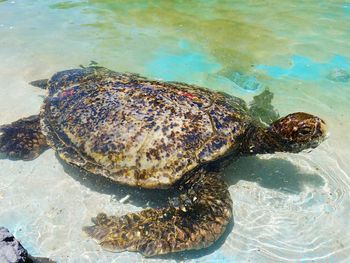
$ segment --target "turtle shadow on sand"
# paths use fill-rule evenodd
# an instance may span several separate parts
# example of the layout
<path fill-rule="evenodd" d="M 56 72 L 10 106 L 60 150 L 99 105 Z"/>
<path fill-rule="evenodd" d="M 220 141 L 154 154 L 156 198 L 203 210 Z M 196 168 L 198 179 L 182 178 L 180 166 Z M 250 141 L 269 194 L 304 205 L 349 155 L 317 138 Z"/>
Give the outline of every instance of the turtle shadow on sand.
<path fill-rule="evenodd" d="M 257 156 L 250 156 L 248 157 L 243 157 L 230 165 L 225 171 L 225 180 L 229 185 L 233 185 L 242 180 L 253 182 L 255 182 L 262 187 L 279 191 L 291 194 L 298 194 L 304 190 L 306 186 L 317 188 L 318 187 L 322 187 L 325 183 L 323 177 L 316 173 L 307 173 L 291 162 L 277 157 L 273 157 L 269 159 L 261 159 Z"/>
<path fill-rule="evenodd" d="M 165 205 L 168 199 L 176 195 L 177 191 L 172 189 L 148 189 L 135 187 L 119 184 L 107 178 L 87 172 L 65 162 L 56 154 L 56 156 L 63 168 L 66 173 L 81 184 L 86 187 L 96 192 L 109 195 L 115 200 L 121 201 L 123 204 L 128 203 L 134 205 L 138 207 L 157 207 Z"/>
<path fill-rule="evenodd" d="M 234 185 L 241 180 L 249 181 L 257 184 L 265 188 L 290 194 L 298 194 L 303 191 L 304 187 L 308 186 L 316 188 L 321 187 L 325 184 L 324 179 L 319 175 L 315 173 L 312 174 L 303 172 L 300 168 L 289 161 L 275 157 L 268 159 L 261 159 L 257 156 L 251 156 L 249 157 L 243 157 L 234 161 L 224 171 L 223 176 L 226 182 L 229 186 Z M 106 178 L 86 172 L 63 161 L 57 156 L 66 173 L 84 186 L 94 191 L 105 194 L 111 195 L 113 199 L 118 200 L 125 199 L 125 195 L 130 197 L 123 203 L 128 203 L 140 207 L 157 207 L 165 205 L 168 199 L 177 194 L 177 189 L 152 189 L 136 188 L 118 184 Z M 175 260 L 179 261 L 187 259 L 196 259 L 213 253 L 219 249 L 224 243 L 234 226 L 234 218 L 228 226 L 224 234 L 211 246 L 203 249 L 178 252 L 170 254 L 156 256 L 152 258 Z"/>

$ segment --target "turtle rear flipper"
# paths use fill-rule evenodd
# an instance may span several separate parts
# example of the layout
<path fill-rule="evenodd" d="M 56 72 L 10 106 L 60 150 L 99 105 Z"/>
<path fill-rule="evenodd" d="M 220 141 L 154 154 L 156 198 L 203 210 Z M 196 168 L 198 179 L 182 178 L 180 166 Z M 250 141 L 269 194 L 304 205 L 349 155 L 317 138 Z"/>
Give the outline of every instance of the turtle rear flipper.
<path fill-rule="evenodd" d="M 92 220 L 94 224 L 93 226 L 84 227 L 84 231 L 99 242 L 104 248 L 114 251 L 137 251 L 146 256 L 151 256 L 186 250 L 204 248 L 209 246 L 215 242 L 223 233 L 232 217 L 232 202 L 226 185 L 219 177 L 216 173 L 211 173 L 205 170 L 200 170 L 190 177 L 180 188 L 183 192 L 176 198 L 171 200 L 168 207 L 157 209 L 147 209 L 137 213 L 132 213 L 119 217 L 100 214 Z"/>
<path fill-rule="evenodd" d="M 48 85 L 48 81 L 50 80 L 47 79 L 40 79 L 42 80 L 38 80 L 30 82 L 29 84 L 35 87 L 37 87 L 43 89 L 47 89 Z"/>
<path fill-rule="evenodd" d="M 48 146 L 47 145 L 45 136 L 42 133 L 40 127 L 40 121 L 38 115 L 34 115 L 26 118 L 23 118 L 10 124 L 0 126 L 0 154 L 3 154 L 10 159 L 14 159 L 31 160 L 35 158 L 41 154 Z"/>

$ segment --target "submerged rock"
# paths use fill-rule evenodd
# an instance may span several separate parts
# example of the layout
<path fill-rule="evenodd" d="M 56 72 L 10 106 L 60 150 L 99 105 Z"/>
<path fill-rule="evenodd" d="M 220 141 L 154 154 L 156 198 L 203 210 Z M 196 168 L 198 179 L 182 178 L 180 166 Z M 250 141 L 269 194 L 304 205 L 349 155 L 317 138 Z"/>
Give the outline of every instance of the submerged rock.
<path fill-rule="evenodd" d="M 332 70 L 328 76 L 328 80 L 329 79 L 336 82 L 346 82 L 350 81 L 350 73 L 344 70 L 344 69 L 337 68 L 333 70 Z"/>
<path fill-rule="evenodd" d="M 0 227 L 0 262 L 7 263 L 20 263 L 31 262 L 27 260 L 29 259 L 27 251 L 25 250 L 18 240 L 16 240 L 14 236 L 7 229 L 3 227 Z"/>
<path fill-rule="evenodd" d="M 37 258 L 30 256 L 25 248 L 21 244 L 9 231 L 9 230 L 4 227 L 0 227 L 0 263 L 56 263 L 48 258 Z"/>
<path fill-rule="evenodd" d="M 239 87 L 247 91 L 254 91 L 254 92 L 263 88 L 263 85 L 259 82 L 255 76 L 251 76 L 238 73 L 239 72 L 236 72 L 231 75 L 227 77 Z"/>
<path fill-rule="evenodd" d="M 29 259 L 28 263 L 56 263 L 56 262 L 51 260 L 51 259 L 39 257 L 35 257 L 29 256 L 30 261 Z"/>

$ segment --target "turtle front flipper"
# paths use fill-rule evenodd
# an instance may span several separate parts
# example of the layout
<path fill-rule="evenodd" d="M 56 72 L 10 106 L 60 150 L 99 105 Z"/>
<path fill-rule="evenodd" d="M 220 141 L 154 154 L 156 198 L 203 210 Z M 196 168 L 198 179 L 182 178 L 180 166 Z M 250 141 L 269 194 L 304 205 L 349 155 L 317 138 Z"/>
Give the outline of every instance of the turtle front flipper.
<path fill-rule="evenodd" d="M 11 159 L 32 160 L 38 156 L 48 147 L 45 136 L 41 132 L 39 116 L 35 115 L 25 118 L 23 118 L 10 124 L 0 126 L 0 153 Z"/>
<path fill-rule="evenodd" d="M 253 121 L 256 125 L 261 126 L 267 126 L 271 123 L 275 121 L 279 118 L 279 115 L 277 111 L 273 106 L 272 104 L 272 100 L 274 95 L 270 90 L 266 89 L 262 92 L 262 93 L 256 96 L 254 96 L 253 100 L 250 104 L 250 106 L 249 110 L 253 119 Z"/>
<path fill-rule="evenodd" d="M 151 256 L 186 250 L 199 249 L 207 247 L 214 243 L 223 233 L 232 217 L 232 203 L 227 185 L 222 181 L 217 173 L 212 173 L 202 169 L 195 173 L 180 186 L 181 194 L 176 198 L 171 200 L 168 207 L 156 209 L 147 209 L 137 213 L 130 213 L 120 217 L 112 216 L 107 216 L 103 213 L 92 219 L 94 226 L 84 227 L 84 231 L 99 242 L 101 246 L 109 250 L 116 251 L 137 251 L 146 256 Z"/>

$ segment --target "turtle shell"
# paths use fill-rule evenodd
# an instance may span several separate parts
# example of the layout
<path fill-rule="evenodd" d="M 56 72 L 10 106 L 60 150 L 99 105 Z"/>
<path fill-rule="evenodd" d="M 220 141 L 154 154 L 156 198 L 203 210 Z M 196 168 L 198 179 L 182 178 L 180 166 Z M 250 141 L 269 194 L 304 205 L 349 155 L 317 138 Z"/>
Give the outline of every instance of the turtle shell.
<path fill-rule="evenodd" d="M 123 184 L 148 188 L 166 188 L 178 181 L 181 177 L 201 164 L 216 160 L 226 155 L 239 146 L 239 141 L 250 121 L 245 101 L 225 94 L 182 83 L 153 81 L 133 74 L 122 74 L 103 69 L 99 70 L 88 70 L 77 72 L 73 70 L 55 74 L 49 82 L 49 95 L 46 99 L 41 111 L 41 125 L 50 145 L 56 150 L 62 159 L 95 174 L 101 175 Z"/>

